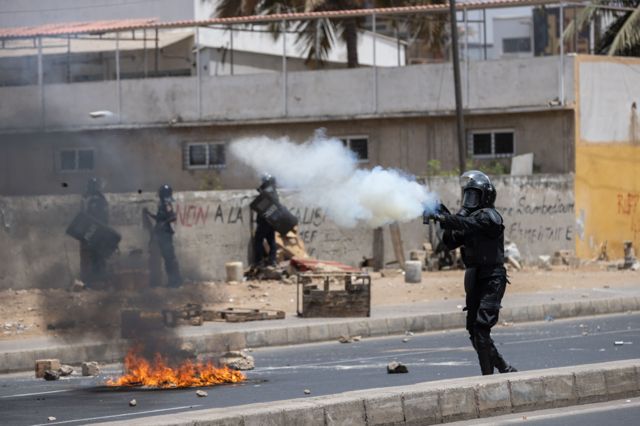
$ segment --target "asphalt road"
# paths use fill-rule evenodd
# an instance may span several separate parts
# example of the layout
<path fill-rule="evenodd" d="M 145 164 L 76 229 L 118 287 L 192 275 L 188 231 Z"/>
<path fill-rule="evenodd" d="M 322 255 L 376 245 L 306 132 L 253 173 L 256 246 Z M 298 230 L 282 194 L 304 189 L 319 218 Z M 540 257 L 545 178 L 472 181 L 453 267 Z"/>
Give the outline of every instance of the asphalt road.
<path fill-rule="evenodd" d="M 0 377 L 0 425 L 79 424 L 200 409 L 305 397 L 303 389 L 309 389 L 312 396 L 337 393 L 352 390 L 412 384 L 425 381 L 479 375 L 479 368 L 465 331 L 429 333 L 411 336 L 406 344 L 401 336 L 369 339 L 349 344 L 334 342 L 299 346 L 261 349 L 253 352 L 257 368 L 247 373 L 248 381 L 242 384 L 218 386 L 206 389 L 210 395 L 206 398 L 196 397 L 195 389 L 177 390 L 114 390 L 103 386 L 104 378 L 96 379 L 73 377 L 55 382 L 34 379 L 32 373 L 15 374 Z M 494 331 L 494 338 L 505 358 L 520 370 L 528 370 L 636 358 L 640 358 L 640 313 L 496 327 Z M 394 359 L 408 366 L 409 374 L 387 375 L 385 365 Z M 106 374 L 117 374 L 117 366 L 113 366 Z M 129 401 L 135 397 L 137 407 L 129 407 Z M 624 341 L 624 345 L 614 345 L 614 341 Z M 49 416 L 56 417 L 56 421 L 47 421 Z"/>

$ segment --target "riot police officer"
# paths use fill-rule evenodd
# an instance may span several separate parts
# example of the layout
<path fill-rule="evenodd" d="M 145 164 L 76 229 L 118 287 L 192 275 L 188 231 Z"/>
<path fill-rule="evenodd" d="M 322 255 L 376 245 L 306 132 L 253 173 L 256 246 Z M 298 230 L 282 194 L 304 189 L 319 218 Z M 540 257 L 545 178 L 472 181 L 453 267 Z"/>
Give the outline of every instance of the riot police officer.
<path fill-rule="evenodd" d="M 89 245 L 86 241 L 80 241 L 80 256 L 81 278 L 88 286 L 95 285 L 95 283 L 105 279 L 106 271 L 106 257 L 104 253 L 98 249 Z M 101 183 L 98 178 L 94 177 L 88 180 L 86 190 L 82 197 L 82 210 L 104 225 L 108 225 L 109 220 L 108 203 L 104 195 L 101 191 Z"/>
<path fill-rule="evenodd" d="M 173 243 L 174 227 L 177 217 L 173 205 L 172 190 L 171 186 L 164 184 L 158 190 L 159 203 L 157 208 L 157 212 L 154 216 L 145 207 L 144 212 L 155 221 L 152 237 L 152 244 L 156 243 L 164 262 L 165 270 L 168 277 L 168 285 L 171 287 L 181 287 L 182 281 Z"/>
<path fill-rule="evenodd" d="M 430 219 L 436 220 L 444 231 L 443 242 L 450 251 L 460 246 L 465 269 L 464 283 L 466 296 L 466 309 L 467 313 L 466 326 L 473 346 L 477 353 L 482 375 L 493 374 L 495 367 L 501 373 L 518 371 L 505 361 L 495 346 L 490 334 L 493 326 L 498 322 L 500 305 L 508 282 L 504 265 L 504 228 L 502 216 L 494 209 L 496 190 L 488 177 L 482 172 L 474 170 L 464 173 L 460 178 L 462 190 L 462 205 L 459 213 L 451 214 L 442 204 L 436 212 L 424 212 L 424 222 L 428 223 Z"/>
<path fill-rule="evenodd" d="M 275 230 L 272 225 L 268 223 L 263 214 L 258 213 L 256 221 L 256 229 L 253 242 L 254 254 L 254 266 L 258 266 L 266 261 L 269 266 L 274 266 L 276 263 L 276 257 L 277 247 L 275 239 Z M 277 202 L 279 198 L 276 187 L 276 181 L 274 177 L 268 174 L 264 174 L 261 179 L 262 183 L 258 190 L 258 192 L 267 194 Z M 267 258 L 263 244 L 265 239 L 269 247 L 269 252 Z"/>

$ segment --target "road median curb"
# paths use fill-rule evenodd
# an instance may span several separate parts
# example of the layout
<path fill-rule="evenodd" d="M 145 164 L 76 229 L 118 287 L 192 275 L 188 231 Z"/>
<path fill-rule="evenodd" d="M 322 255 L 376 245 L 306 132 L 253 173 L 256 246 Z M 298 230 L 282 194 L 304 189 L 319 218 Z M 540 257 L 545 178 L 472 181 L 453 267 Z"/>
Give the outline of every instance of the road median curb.
<path fill-rule="evenodd" d="M 640 395 L 640 359 L 548 369 L 491 376 L 480 376 L 421 383 L 409 386 L 372 389 L 325 396 L 195 411 L 105 423 L 102 425 L 200 425 L 214 426 L 283 425 L 324 426 L 346 424 L 369 426 L 380 425 L 428 425 L 453 421 L 496 416 L 505 414 L 620 399 Z"/>
<path fill-rule="evenodd" d="M 336 340 L 343 336 L 376 337 L 401 334 L 408 332 L 425 332 L 457 329 L 465 327 L 465 313 L 461 311 L 415 315 L 363 318 L 352 318 L 335 321 L 305 325 L 284 325 L 274 322 L 273 327 L 254 330 L 244 330 L 223 332 L 176 338 L 179 343 L 187 342 L 192 344 L 198 353 L 219 353 L 229 350 L 275 346 L 302 344 Z M 36 358 L 57 358 L 69 364 L 76 364 L 89 360 L 108 363 L 121 361 L 131 343 L 127 340 L 119 339 L 108 343 L 82 343 L 22 350 L 16 350 L 0 353 L 0 374 L 33 369 Z M 621 297 L 592 300 L 583 300 L 526 306 L 522 305 L 501 309 L 501 320 L 509 322 L 526 322 L 594 315 L 622 313 L 640 310 L 640 297 Z"/>

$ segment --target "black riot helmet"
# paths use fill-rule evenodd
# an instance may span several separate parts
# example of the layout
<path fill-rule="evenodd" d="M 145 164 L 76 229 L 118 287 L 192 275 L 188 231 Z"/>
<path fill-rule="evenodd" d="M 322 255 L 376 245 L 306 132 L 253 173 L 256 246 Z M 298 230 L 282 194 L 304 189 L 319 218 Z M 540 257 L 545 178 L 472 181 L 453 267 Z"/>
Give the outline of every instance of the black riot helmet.
<path fill-rule="evenodd" d="M 161 200 L 163 200 L 167 199 L 171 200 L 172 198 L 173 191 L 171 186 L 167 184 L 163 184 L 159 189 L 158 191 L 158 195 Z"/>
<path fill-rule="evenodd" d="M 460 183 L 462 190 L 462 208 L 470 212 L 487 207 L 493 207 L 496 197 L 496 192 L 495 188 L 486 174 L 476 170 L 472 170 L 464 173 L 460 178 Z"/>
<path fill-rule="evenodd" d="M 86 190 L 86 194 L 88 195 L 92 195 L 99 194 L 101 189 L 101 184 L 100 180 L 96 177 L 93 177 L 88 180 Z"/>

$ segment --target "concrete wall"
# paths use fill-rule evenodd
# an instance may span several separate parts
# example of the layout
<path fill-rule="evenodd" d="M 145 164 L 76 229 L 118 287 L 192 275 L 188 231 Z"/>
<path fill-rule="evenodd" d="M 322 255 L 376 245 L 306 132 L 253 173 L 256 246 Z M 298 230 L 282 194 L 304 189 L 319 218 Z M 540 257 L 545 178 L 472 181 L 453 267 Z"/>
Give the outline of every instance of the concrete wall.
<path fill-rule="evenodd" d="M 577 254 L 584 258 L 591 258 L 597 255 L 602 244 L 606 242 L 610 258 L 618 259 L 623 256 L 623 241 L 632 241 L 637 252 L 640 245 L 640 179 L 637 174 L 640 161 L 640 115 L 637 108 L 640 103 L 640 60 L 628 58 L 607 58 L 579 56 L 578 79 L 580 88 L 579 107 L 576 120 L 580 130 L 577 137 L 576 150 L 576 220 L 579 225 L 578 231 Z"/>
<path fill-rule="evenodd" d="M 65 230 L 80 206 L 80 197 L 76 195 L 28 197 L 0 197 L 0 250 L 5 256 L 0 266 L 0 288 L 66 287 L 79 270 L 79 243 L 65 235 Z M 233 260 L 248 262 L 251 225 L 248 205 L 255 195 L 255 191 L 213 191 L 209 192 L 183 192 L 176 195 L 178 217 L 176 239 L 177 254 L 186 279 L 211 280 L 224 278 L 224 263 Z M 497 204 L 504 215 L 507 237 L 517 243 L 523 255 L 529 258 L 561 249 L 571 249 L 573 245 L 573 210 L 572 179 L 570 175 L 527 178 L 495 178 L 498 195 Z M 365 257 L 373 257 L 373 230 L 367 228 L 341 229 L 331 222 L 319 208 L 298 204 L 294 195 L 284 193 L 283 201 L 300 220 L 300 232 L 310 254 L 315 257 L 355 265 Z M 155 197 L 150 193 L 135 194 L 108 194 L 111 225 L 123 235 L 119 252 L 110 261 L 117 268 L 136 268 L 145 266 L 148 237 L 142 227 L 141 211 L 144 206 L 154 210 Z M 405 251 L 421 247 L 428 236 L 428 229 L 418 219 L 401 227 Z M 459 190 L 457 178 L 434 178 L 429 181 L 430 188 L 438 192 L 451 208 L 459 203 Z M 388 229 L 384 230 L 385 263 L 394 260 Z"/>
<path fill-rule="evenodd" d="M 243 126 L 169 127 L 161 129 L 115 130 L 10 134 L 0 136 L 0 194 L 10 195 L 63 194 L 82 193 L 88 177 L 99 176 L 106 182 L 106 191 L 114 192 L 154 191 L 162 183 L 169 182 L 178 190 L 221 189 L 247 189 L 256 186 L 256 176 L 228 155 L 226 166 L 218 169 L 188 170 L 183 167 L 183 148 L 187 142 L 231 142 L 237 138 L 264 135 L 271 137 L 287 136 L 298 143 L 307 140 L 317 128 L 324 127 L 329 136 L 341 137 L 359 135 L 369 137 L 369 162 L 362 163 L 362 167 L 380 166 L 401 169 L 413 175 L 422 176 L 427 174 L 429 160 L 439 160 L 443 171 L 457 168 L 457 146 L 454 133 L 455 123 L 452 117 L 417 117 L 400 119 L 353 120 Z M 564 173 L 573 171 L 573 113 L 569 111 L 550 111 L 534 113 L 477 115 L 466 118 L 469 131 L 500 128 L 514 129 L 516 141 L 516 154 L 534 153 L 534 161 L 539 171 L 547 173 Z M 61 150 L 69 148 L 91 148 L 94 152 L 95 167 L 93 171 L 61 172 L 56 162 Z M 173 93 L 166 93 L 164 97 L 149 104 L 144 113 L 157 115 L 194 113 L 185 105 L 169 102 Z M 50 120 L 60 120 L 77 110 L 59 110 Z M 258 108 L 278 108 L 277 99 L 272 98 Z M 218 93 L 206 102 L 215 103 L 218 96 L 225 98 L 231 93 Z M 113 93 L 105 92 L 96 95 L 106 102 Z M 237 88 L 246 96 L 253 95 L 240 83 Z M 481 160 L 478 166 L 492 160 Z M 144 81 L 137 89 L 144 90 Z"/>
<path fill-rule="evenodd" d="M 147 108 L 159 102 L 170 102 L 186 109 L 179 114 L 184 121 L 203 120 L 221 122 L 240 120 L 322 119 L 399 114 L 440 115 L 453 113 L 454 106 L 451 64 L 432 64 L 391 68 L 312 71 L 289 73 L 285 82 L 283 75 L 260 74 L 249 76 L 201 76 L 201 98 L 197 95 L 198 83 L 195 77 L 124 80 L 119 91 L 114 81 L 70 84 L 47 85 L 42 102 L 36 89 L 36 96 L 15 96 L 16 87 L 0 88 L 0 97 L 13 99 L 13 107 L 0 109 L 0 130 L 40 128 L 43 114 L 47 130 L 85 127 L 103 128 L 105 124 L 136 125 L 164 124 L 176 118 L 171 109 L 158 114 L 153 107 L 147 114 Z M 468 81 L 469 91 L 464 93 L 465 105 L 471 113 L 494 112 L 510 112 L 529 109 L 546 110 L 550 101 L 559 96 L 558 60 L 554 57 L 472 62 L 469 67 Z M 567 56 L 565 68 L 566 97 L 569 104 L 573 104 L 573 58 Z M 88 112 L 108 108 L 121 114 L 110 121 L 88 119 Z M 11 109 L 29 112 L 35 118 L 28 122 L 15 117 Z M 61 119 L 48 120 L 57 110 L 75 112 L 63 115 Z"/>

